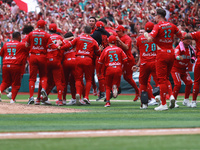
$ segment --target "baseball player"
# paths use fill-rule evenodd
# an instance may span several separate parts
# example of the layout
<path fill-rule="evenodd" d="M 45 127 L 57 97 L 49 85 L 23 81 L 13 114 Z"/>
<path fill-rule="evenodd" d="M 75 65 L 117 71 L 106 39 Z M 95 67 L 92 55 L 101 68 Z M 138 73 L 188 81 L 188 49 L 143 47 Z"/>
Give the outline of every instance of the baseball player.
<path fill-rule="evenodd" d="M 95 29 L 94 33 L 90 36 L 96 40 L 99 46 L 101 45 L 103 48 L 104 49 L 108 46 L 108 42 L 107 38 L 111 35 L 104 29 L 104 23 L 100 21 L 96 22 L 96 31 Z M 96 64 L 96 69 L 98 77 L 99 87 L 99 91 L 100 93 L 98 98 L 96 99 L 97 101 L 105 98 L 105 81 L 104 74 L 102 74 L 100 75 L 98 71 L 99 70 L 99 66 L 98 62 L 99 58 L 98 56 L 96 59 L 95 66 Z"/>
<path fill-rule="evenodd" d="M 117 37 L 117 46 L 118 46 L 124 51 L 128 58 L 127 61 L 128 62 L 124 65 L 123 70 L 123 76 L 126 81 L 134 88 L 136 93 L 136 98 L 135 96 L 134 101 L 137 101 L 139 98 L 139 90 L 135 82 L 132 77 L 133 72 L 132 70 L 132 66 L 136 65 L 135 64 L 135 60 L 131 52 L 132 46 L 132 41 L 130 37 L 125 33 L 125 28 L 121 25 L 119 25 L 118 27 L 117 25 L 116 32 L 118 36 Z"/>
<path fill-rule="evenodd" d="M 34 93 L 36 77 L 37 77 L 37 71 L 39 71 L 39 75 L 41 82 L 41 84 L 42 88 L 41 93 L 44 99 L 45 98 L 47 97 L 47 94 L 45 90 L 47 86 L 47 58 L 46 60 L 47 47 L 56 48 L 58 47 L 50 40 L 50 35 L 46 32 L 44 31 L 45 29 L 46 22 L 43 20 L 39 20 L 37 23 L 37 29 L 35 30 L 30 33 L 29 34 L 27 38 L 26 45 L 27 47 L 30 46 L 30 57 L 29 61 L 30 65 L 30 69 L 29 86 L 29 91 L 30 95 L 29 99 L 28 104 L 33 104 L 34 102 L 33 93 Z"/>
<path fill-rule="evenodd" d="M 105 66 L 105 70 L 106 96 L 106 103 L 104 107 L 110 107 L 110 97 L 111 89 L 113 93 L 113 97 L 116 98 L 118 94 L 118 89 L 120 85 L 121 78 L 122 72 L 122 65 L 127 61 L 127 57 L 123 50 L 115 45 L 116 43 L 116 36 L 112 35 L 111 35 L 108 40 L 109 42 L 109 46 L 104 49 L 99 59 L 99 65 L 100 63 L 99 72 L 101 74 L 105 74 L 102 71 L 103 64 Z"/>
<path fill-rule="evenodd" d="M 174 51 L 172 45 L 173 45 L 173 41 L 174 35 L 175 35 L 180 38 L 182 37 L 182 34 L 177 27 L 173 24 L 169 22 L 165 21 L 166 11 L 163 9 L 157 9 L 157 14 L 155 18 L 155 19 L 157 23 L 154 27 L 150 34 L 146 32 L 144 34 L 146 38 L 150 41 L 154 41 L 157 45 L 157 55 L 156 59 L 157 61 L 156 68 L 156 72 L 160 89 L 160 95 L 162 103 L 161 105 L 155 108 L 153 108 L 157 111 L 169 110 L 168 109 L 168 107 L 166 103 L 167 83 L 169 79 L 169 77 L 174 60 Z M 170 97 L 170 108 L 174 108 L 175 106 L 175 100 L 173 95 L 171 96 Z"/>
<path fill-rule="evenodd" d="M 189 97 L 192 86 L 192 81 L 188 71 L 187 71 L 189 63 L 191 62 L 191 56 L 190 52 L 191 46 L 190 47 L 191 39 L 189 38 L 183 38 L 181 42 L 179 44 L 175 49 L 175 58 L 176 58 L 173 65 L 171 72 L 172 77 L 174 82 L 173 94 L 175 98 L 176 101 L 179 91 L 181 87 L 181 80 L 185 83 L 186 87 L 185 88 L 185 98 L 182 104 L 190 107 Z M 175 107 L 178 107 L 177 103 Z"/>
<path fill-rule="evenodd" d="M 12 35 L 12 40 L 9 42 L 5 43 L 0 52 L 0 56 L 4 57 L 3 58 L 3 72 L 2 76 L 3 80 L 0 87 L 0 98 L 1 100 L 1 95 L 2 91 L 3 91 L 10 86 L 12 86 L 12 91 L 11 89 L 12 95 L 12 97 L 10 103 L 15 103 L 16 101 L 15 99 L 19 89 L 20 89 L 22 76 L 21 75 L 22 72 L 21 71 L 24 66 L 25 65 L 23 60 L 25 60 L 27 56 L 26 54 L 27 54 L 29 50 L 30 49 L 26 48 L 25 43 L 21 42 L 21 34 L 18 32 L 14 32 Z"/>
<path fill-rule="evenodd" d="M 140 67 L 139 83 L 140 85 L 141 103 L 141 109 L 146 109 L 148 106 L 148 96 L 143 98 L 143 96 L 144 94 L 149 95 L 147 91 L 148 82 L 150 75 L 152 75 L 157 86 L 156 66 L 156 58 L 157 48 L 155 43 L 154 42 L 150 42 L 143 36 L 145 35 L 142 35 L 137 38 L 137 46 L 140 53 L 140 57 L 138 62 L 140 62 L 140 64 L 138 64 L 138 66 L 133 66 L 132 69 L 137 71 L 139 65 Z M 147 22 L 145 26 L 145 31 L 149 33 L 151 32 L 154 26 L 155 25 L 151 22 Z M 154 100 L 155 102 L 155 99 Z"/>
<path fill-rule="evenodd" d="M 79 37 L 76 38 L 68 44 L 65 45 L 60 48 L 66 50 L 73 46 L 74 47 L 76 47 L 76 84 L 76 103 L 77 105 L 81 105 L 80 100 L 82 92 L 82 88 L 83 74 L 85 75 L 86 84 L 85 91 L 84 102 L 86 102 L 86 104 L 90 104 L 89 98 L 89 94 L 91 86 L 92 81 L 93 71 L 91 68 L 93 64 L 92 65 L 93 61 L 92 59 L 94 55 L 94 54 L 99 55 L 100 55 L 101 51 L 99 49 L 98 43 L 90 36 L 91 32 L 91 27 L 89 26 L 85 26 L 84 29 L 84 34 Z"/>

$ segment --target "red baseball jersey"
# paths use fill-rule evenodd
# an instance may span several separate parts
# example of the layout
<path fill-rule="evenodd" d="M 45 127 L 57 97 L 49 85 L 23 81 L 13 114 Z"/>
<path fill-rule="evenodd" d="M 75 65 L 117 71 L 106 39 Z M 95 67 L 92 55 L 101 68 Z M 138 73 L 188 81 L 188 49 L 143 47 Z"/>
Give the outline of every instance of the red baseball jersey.
<path fill-rule="evenodd" d="M 76 58 L 75 54 L 75 50 L 73 48 L 73 46 L 68 49 L 70 50 L 64 51 L 64 60 L 71 60 Z M 64 40 L 65 45 L 66 44 L 70 44 L 68 40 Z"/>
<path fill-rule="evenodd" d="M 191 34 L 192 38 L 196 41 L 196 55 L 197 57 L 200 56 L 200 31 L 196 32 L 192 32 Z"/>
<path fill-rule="evenodd" d="M 107 67 L 122 67 L 122 64 L 127 61 L 127 57 L 123 50 L 120 48 L 116 46 L 109 46 L 105 48 L 102 53 L 99 59 L 99 63 L 102 64 L 106 65 L 104 66 Z"/>
<path fill-rule="evenodd" d="M 180 39 L 182 36 L 182 34 L 179 30 L 174 24 L 164 21 L 160 21 L 158 24 L 154 25 L 154 27 L 150 34 L 153 38 L 153 41 L 162 49 L 172 49 L 173 47 L 172 48 L 174 36 L 176 34 Z"/>
<path fill-rule="evenodd" d="M 47 50 L 47 46 L 51 46 L 53 43 L 50 39 L 49 41 L 50 35 L 48 33 L 42 30 L 38 29 L 39 30 L 35 30 L 28 34 L 27 41 L 26 41 L 30 46 L 30 53 L 34 53 L 34 54 L 38 53 L 42 54 L 46 54 Z"/>
<path fill-rule="evenodd" d="M 22 35 L 22 40 L 21 38 L 22 42 L 26 42 L 27 40 L 28 35 Z"/>
<path fill-rule="evenodd" d="M 191 59 L 190 52 L 190 51 L 188 47 L 187 48 L 186 46 L 184 51 L 181 51 L 179 44 L 175 49 L 175 57 L 179 56 L 180 54 L 183 58 L 183 60 L 179 60 L 175 59 L 173 66 L 174 67 L 178 68 L 179 69 L 185 69 L 186 70 L 190 62 L 190 57 Z"/>
<path fill-rule="evenodd" d="M 125 54 L 127 55 L 128 59 L 134 59 L 134 58 L 131 51 L 132 47 L 132 40 L 129 36 L 125 34 L 124 36 L 120 37 L 120 40 L 128 46 L 130 48 L 128 50 L 124 50 Z M 120 48 L 122 48 L 121 46 Z"/>
<path fill-rule="evenodd" d="M 99 50 L 98 43 L 90 36 L 85 34 L 78 37 L 71 41 L 67 44 L 61 47 L 61 49 L 67 50 L 68 49 L 73 46 L 74 47 L 76 47 L 76 56 L 87 56 L 91 58 L 93 58 L 94 54 L 99 55 L 101 54 L 101 51 Z"/>
<path fill-rule="evenodd" d="M 136 40 L 137 42 L 137 46 L 139 50 L 140 54 L 140 58 L 141 64 L 144 63 L 151 62 L 156 60 L 156 56 L 157 48 L 156 44 L 154 42 L 150 42 L 143 36 L 145 35 L 143 35 L 139 36 Z"/>
<path fill-rule="evenodd" d="M 47 50 L 47 58 L 56 58 L 61 59 L 63 55 L 62 56 L 62 51 L 56 48 L 54 48 L 48 47 Z M 57 40 L 61 40 L 63 43 L 63 39 L 60 35 L 56 34 L 51 34 L 49 40 L 51 40 L 47 43 L 50 43 L 52 41 L 55 45 L 57 42 Z"/>
<path fill-rule="evenodd" d="M 4 66 L 6 64 L 12 64 L 21 65 L 23 64 L 23 60 L 27 58 L 24 58 L 28 56 L 25 55 L 29 49 L 25 47 L 25 43 L 21 43 L 21 42 L 15 40 L 11 40 L 10 42 L 5 43 L 1 50 L 0 55 L 1 56 L 3 57 L 3 62 Z"/>

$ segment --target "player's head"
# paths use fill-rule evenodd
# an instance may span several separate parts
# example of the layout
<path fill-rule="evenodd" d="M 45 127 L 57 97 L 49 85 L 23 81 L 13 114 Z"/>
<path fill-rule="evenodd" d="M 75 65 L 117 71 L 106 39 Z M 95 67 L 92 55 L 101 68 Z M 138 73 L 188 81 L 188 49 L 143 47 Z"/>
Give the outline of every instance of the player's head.
<path fill-rule="evenodd" d="M 23 29 L 22 34 L 28 34 L 34 30 L 32 29 L 34 29 L 32 25 L 25 25 Z"/>
<path fill-rule="evenodd" d="M 12 35 L 12 39 L 14 40 L 21 41 L 21 36 L 20 32 L 13 32 Z"/>
<path fill-rule="evenodd" d="M 72 32 L 67 32 L 64 36 L 64 38 L 70 41 L 71 40 L 75 37 L 74 36 Z"/>
<path fill-rule="evenodd" d="M 143 35 L 145 31 L 144 29 L 140 29 L 139 32 L 139 36 Z"/>
<path fill-rule="evenodd" d="M 84 33 L 87 34 L 91 34 L 91 27 L 89 26 L 85 26 L 84 29 Z"/>
<path fill-rule="evenodd" d="M 96 21 L 97 21 L 95 17 L 90 17 L 89 20 L 89 24 L 92 29 L 95 28 Z"/>
<path fill-rule="evenodd" d="M 145 25 L 145 31 L 149 33 L 153 30 L 154 25 L 155 24 L 151 22 L 147 22 Z"/>
<path fill-rule="evenodd" d="M 105 18 L 102 18 L 98 20 L 104 23 L 104 26 L 108 25 L 107 24 L 107 20 Z"/>
<path fill-rule="evenodd" d="M 53 23 L 49 25 L 49 31 L 52 33 L 56 33 L 57 31 L 57 25 L 54 23 Z"/>
<path fill-rule="evenodd" d="M 191 44 L 191 40 L 192 41 L 190 37 L 186 36 L 187 33 L 185 31 L 183 34 L 182 32 L 182 37 L 184 38 L 181 39 L 184 44 L 185 47 L 187 47 Z"/>
<path fill-rule="evenodd" d="M 115 35 L 111 35 L 111 37 L 110 35 L 108 39 L 109 45 L 115 45 L 116 43 L 116 36 Z"/>
<path fill-rule="evenodd" d="M 44 29 L 45 29 L 45 26 L 47 22 L 43 20 L 39 20 L 37 23 L 37 28 Z"/>
<path fill-rule="evenodd" d="M 165 19 L 166 13 L 167 12 L 163 9 L 160 8 L 156 10 L 157 14 L 155 18 L 156 22 L 159 22 L 162 18 L 162 20 Z"/>
<path fill-rule="evenodd" d="M 96 23 L 96 27 L 99 28 L 104 28 L 104 23 L 101 21 L 97 21 Z"/>
<path fill-rule="evenodd" d="M 120 25 L 118 25 L 115 29 L 116 32 L 119 37 L 122 37 L 124 34 L 125 30 L 124 26 Z"/>

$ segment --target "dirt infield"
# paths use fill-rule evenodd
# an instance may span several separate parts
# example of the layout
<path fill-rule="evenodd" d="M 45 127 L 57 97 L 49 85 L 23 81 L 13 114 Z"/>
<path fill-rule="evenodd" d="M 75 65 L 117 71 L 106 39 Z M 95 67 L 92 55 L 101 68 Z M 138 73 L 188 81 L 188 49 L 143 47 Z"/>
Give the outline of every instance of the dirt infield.
<path fill-rule="evenodd" d="M 13 104 L 1 102 L 0 105 L 0 114 L 36 114 L 41 113 L 39 114 L 44 113 L 66 113 L 83 112 L 87 112 L 87 110 L 73 109 L 69 108 L 57 107 L 47 106 L 39 105 L 35 105 L 19 104 L 17 103 Z"/>

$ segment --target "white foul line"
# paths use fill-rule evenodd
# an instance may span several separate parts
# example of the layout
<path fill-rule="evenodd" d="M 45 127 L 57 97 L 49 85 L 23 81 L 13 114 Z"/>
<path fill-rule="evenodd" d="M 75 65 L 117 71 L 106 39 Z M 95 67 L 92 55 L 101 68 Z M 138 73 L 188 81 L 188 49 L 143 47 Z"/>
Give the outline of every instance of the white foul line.
<path fill-rule="evenodd" d="M 79 131 L 68 131 L 48 132 L 19 132 L 11 133 L 13 132 L 7 133 L 0 133 L 0 139 L 14 139 L 33 138 L 53 138 L 72 137 L 97 137 L 116 136 L 135 136 L 154 135 L 166 135 L 185 134 L 200 134 L 200 128 L 173 128 L 171 129 L 135 129 L 127 130 L 129 129 L 119 130 L 99 130 Z"/>

